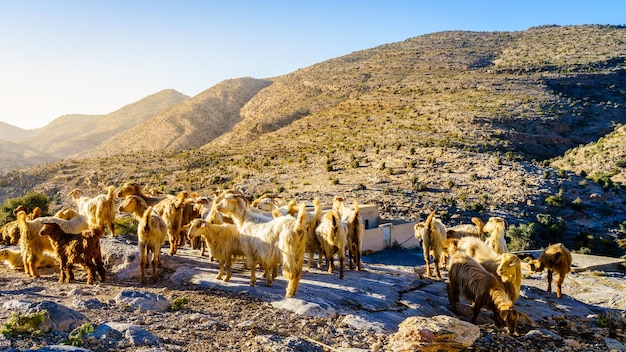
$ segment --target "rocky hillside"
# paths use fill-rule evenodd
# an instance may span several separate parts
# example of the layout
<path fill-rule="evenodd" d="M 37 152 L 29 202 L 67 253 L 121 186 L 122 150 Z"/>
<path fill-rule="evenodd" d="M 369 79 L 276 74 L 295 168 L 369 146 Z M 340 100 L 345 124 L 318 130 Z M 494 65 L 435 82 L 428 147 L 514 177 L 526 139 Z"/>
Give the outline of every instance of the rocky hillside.
<path fill-rule="evenodd" d="M 243 78 L 225 81 L 191 98 L 162 111 L 148 120 L 116 135 L 95 148 L 76 155 L 78 157 L 91 157 L 149 150 L 183 150 L 191 148 L 197 148 L 211 141 L 230 129 L 241 120 L 240 113 L 241 108 L 256 94 L 271 83 L 270 81 L 250 78 Z"/>
<path fill-rule="evenodd" d="M 46 192 L 58 206 L 68 203 L 67 191 L 78 186 L 93 196 L 110 184 L 119 185 L 130 179 L 169 193 L 184 189 L 203 193 L 234 186 L 243 188 L 251 198 L 268 190 L 285 198 L 308 200 L 318 196 L 326 203 L 339 193 L 363 203 L 377 203 L 384 221 L 417 221 L 433 210 L 450 225 L 468 221 L 470 216 L 505 216 L 511 224 L 522 225 L 533 223 L 542 228 L 537 245 L 562 240 L 575 248 L 586 247 L 598 252 L 616 247 L 613 240 L 624 236 L 626 200 L 623 189 L 585 179 L 587 175 L 556 168 L 549 161 L 573 148 L 597 141 L 611 133 L 619 123 L 624 124 L 626 27 L 592 26 L 537 27 L 519 32 L 469 32 L 455 31 L 435 33 L 348 54 L 267 81 L 251 79 L 229 80 L 160 113 L 138 128 L 150 143 L 131 141 L 130 134 L 114 136 L 88 159 L 72 159 L 30 169 L 10 171 L 0 178 L 0 199 L 19 196 L 30 190 Z M 615 146 L 614 156 L 624 152 L 624 144 Z M 157 150 L 137 152 L 155 145 Z"/>
<path fill-rule="evenodd" d="M 159 92 L 123 107 L 116 111 L 105 115 L 63 115 L 44 127 L 28 131 L 24 131 L 11 138 L 3 134 L 2 139 L 10 140 L 16 144 L 11 150 L 5 149 L 0 149 L 0 170 L 7 170 L 28 165 L 32 165 L 37 161 L 43 160 L 48 162 L 76 156 L 100 145 L 113 136 L 123 132 L 151 118 L 160 111 L 186 100 L 188 97 L 172 89 Z M 25 157 L 25 163 L 10 164 L 4 161 L 16 158 Z"/>

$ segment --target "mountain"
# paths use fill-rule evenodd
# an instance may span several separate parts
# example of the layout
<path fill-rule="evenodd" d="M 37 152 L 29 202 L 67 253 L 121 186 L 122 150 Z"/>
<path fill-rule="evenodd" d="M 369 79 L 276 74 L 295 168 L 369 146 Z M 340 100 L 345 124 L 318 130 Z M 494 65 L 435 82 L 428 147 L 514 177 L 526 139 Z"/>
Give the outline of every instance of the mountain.
<path fill-rule="evenodd" d="M 517 32 L 481 32 L 449 31 L 430 34 L 355 52 L 266 80 L 248 78 L 225 81 L 189 99 L 162 111 L 132 130 L 112 136 L 87 158 L 73 158 L 26 170 L 15 170 L 0 176 L 0 200 L 30 191 L 46 192 L 60 206 L 69 202 L 63 195 L 76 186 L 93 195 L 100 192 L 107 184 L 120 185 L 129 179 L 170 194 L 184 189 L 208 195 L 213 191 L 236 186 L 252 198 L 268 191 L 286 199 L 308 200 L 318 197 L 327 206 L 335 195 L 378 206 L 382 222 L 417 221 L 433 210 L 450 226 L 477 217 L 503 216 L 521 231 L 538 231 L 535 246 L 562 241 L 574 248 L 588 247 L 592 252 L 617 250 L 614 240 L 624 236 L 622 226 L 626 224 L 626 196 L 619 184 L 597 183 L 576 169 L 562 169 L 551 163 L 574 148 L 600 142 L 626 121 L 626 27 L 586 25 L 582 26 L 540 26 Z M 619 163 L 626 146 L 617 142 L 607 162 Z M 590 159 L 580 158 L 585 170 L 595 170 Z"/>
<path fill-rule="evenodd" d="M 269 85 L 271 81 L 249 78 L 241 78 L 224 81 L 211 88 L 206 90 L 195 96 L 160 112 L 150 119 L 116 135 L 97 147 L 75 155 L 77 157 L 90 157 L 148 150 L 183 150 L 191 148 L 198 148 L 224 133 L 241 120 L 240 113 L 242 106 L 261 90 Z"/>
<path fill-rule="evenodd" d="M 17 142 L 46 152 L 59 158 L 63 158 L 79 154 L 84 151 L 98 146 L 111 137 L 138 125 L 146 121 L 159 112 L 190 98 L 174 90 L 168 89 L 149 96 L 107 115 L 67 115 L 57 118 L 45 127 L 34 130 L 30 136 Z"/>
<path fill-rule="evenodd" d="M 9 170 L 38 165 L 58 160 L 57 158 L 45 154 L 40 151 L 6 140 L 0 140 L 0 170 Z"/>
<path fill-rule="evenodd" d="M 27 136 L 30 132 L 27 130 L 22 129 L 0 121 L 0 140 L 11 141 Z"/>

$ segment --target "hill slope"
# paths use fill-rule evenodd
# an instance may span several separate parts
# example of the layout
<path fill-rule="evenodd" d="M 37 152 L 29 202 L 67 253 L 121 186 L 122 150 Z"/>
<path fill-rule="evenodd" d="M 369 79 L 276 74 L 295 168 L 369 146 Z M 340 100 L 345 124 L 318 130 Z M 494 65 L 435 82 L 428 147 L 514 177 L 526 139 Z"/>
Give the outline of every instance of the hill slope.
<path fill-rule="evenodd" d="M 626 197 L 619 188 L 604 188 L 579 176 L 549 167 L 547 161 L 579 145 L 596 141 L 612 131 L 616 123 L 626 123 L 625 93 L 626 28 L 609 26 L 544 26 L 518 32 L 441 32 L 412 38 L 332 59 L 268 81 L 245 80 L 256 88 L 249 90 L 227 81 L 155 117 L 146 127 L 151 143 L 130 144 L 132 152 L 93 159 L 69 160 L 28 170 L 8 173 L 0 181 L 0 200 L 30 190 L 44 191 L 59 206 L 68 202 L 63 193 L 78 186 L 92 194 L 99 193 L 107 184 L 119 185 L 129 179 L 172 193 L 185 189 L 208 195 L 212 190 L 235 186 L 243 188 L 251 197 L 270 191 L 288 199 L 310 200 L 317 196 L 327 205 L 335 195 L 343 195 L 352 200 L 379 205 L 382 221 L 417 221 L 433 210 L 450 226 L 473 217 L 505 216 L 510 224 L 535 223 L 543 229 L 535 246 L 562 240 L 573 247 L 616 248 L 611 240 L 597 244 L 588 239 L 600 236 L 624 236 L 620 225 L 626 221 Z M 194 108 L 209 105 L 242 90 L 249 92 L 226 107 L 195 114 Z M 194 126 L 212 127 L 225 120 L 221 137 L 201 139 Z M 118 140 L 112 152 L 121 152 L 122 142 L 130 143 L 128 138 Z M 220 116 L 210 124 L 204 124 L 206 116 Z M 137 149 L 159 149 L 140 153 Z"/>
<path fill-rule="evenodd" d="M 112 113 L 105 115 L 66 115 L 56 119 L 46 126 L 36 130 L 26 139 L 19 141 L 19 143 L 41 150 L 60 158 L 76 155 L 80 152 L 96 147 L 112 136 L 131 128 L 151 118 L 157 113 L 182 101 L 188 99 L 188 97 L 172 89 L 156 93 L 124 107 Z"/>
<path fill-rule="evenodd" d="M 242 78 L 225 81 L 181 103 L 162 111 L 152 118 L 126 131 L 121 132 L 96 148 L 77 154 L 76 157 L 88 157 L 118 154 L 122 152 L 128 152 L 148 150 L 182 150 L 192 148 L 197 148 L 209 142 L 229 129 L 236 123 L 240 121 L 239 111 L 244 104 L 262 89 L 269 85 L 271 81 L 248 78 Z"/>

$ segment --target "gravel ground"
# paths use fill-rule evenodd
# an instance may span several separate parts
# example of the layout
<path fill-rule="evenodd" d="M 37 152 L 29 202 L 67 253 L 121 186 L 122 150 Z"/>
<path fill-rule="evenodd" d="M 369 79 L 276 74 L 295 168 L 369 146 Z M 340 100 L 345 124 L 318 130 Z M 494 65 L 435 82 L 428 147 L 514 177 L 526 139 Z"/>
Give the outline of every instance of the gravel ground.
<path fill-rule="evenodd" d="M 136 347 L 126 340 L 116 343 L 85 338 L 83 347 L 95 351 L 321 351 L 372 350 L 387 351 L 388 335 L 355 328 L 342 322 L 342 317 L 330 318 L 307 317 L 273 307 L 268 303 L 244 293 L 235 293 L 218 289 L 202 289 L 192 286 L 174 286 L 165 278 L 172 273 L 166 272 L 159 282 L 141 286 L 134 280 L 121 280 L 114 275 L 105 283 L 90 286 L 84 285 L 84 273 L 79 269 L 76 282 L 60 285 L 55 267 L 41 270 L 42 276 L 37 279 L 27 278 L 23 272 L 0 266 L 0 302 L 15 299 L 34 301 L 50 300 L 83 313 L 94 326 L 106 322 L 132 323 L 157 336 L 163 342 L 158 348 Z M 623 329 L 624 310 L 606 319 L 596 316 L 577 318 L 558 316 L 535 321 L 535 327 L 520 323 L 519 336 L 510 336 L 490 323 L 480 324 L 481 336 L 469 350 L 476 351 L 608 351 L 606 337 L 625 342 L 626 338 Z M 134 289 L 161 294 L 171 302 L 183 298 L 188 301 L 181 309 L 162 312 L 138 312 L 116 303 L 113 298 L 123 289 Z M 68 337 L 68 333 L 55 332 L 32 336 L 0 337 L 0 351 L 25 350 L 58 343 Z M 564 292 L 572 296 L 585 291 L 584 287 L 577 288 L 576 282 L 581 280 L 566 280 Z M 545 290 L 545 282 L 525 279 L 523 285 L 535 285 Z M 3 309 L 0 313 L 0 321 L 6 321 L 11 313 Z M 469 320 L 469 308 L 465 306 L 460 319 Z"/>

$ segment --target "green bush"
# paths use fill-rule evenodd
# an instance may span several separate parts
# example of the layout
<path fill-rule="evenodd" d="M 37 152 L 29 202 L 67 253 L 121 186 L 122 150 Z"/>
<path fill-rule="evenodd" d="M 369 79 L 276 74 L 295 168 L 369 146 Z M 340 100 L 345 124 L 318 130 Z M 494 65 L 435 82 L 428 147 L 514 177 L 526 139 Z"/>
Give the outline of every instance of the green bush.
<path fill-rule="evenodd" d="M 49 313 L 46 309 L 41 311 L 33 313 L 23 314 L 12 313 L 11 316 L 3 326 L 0 332 L 7 337 L 11 337 L 23 334 L 39 334 L 39 326 L 44 322 L 46 317 L 49 317 Z"/>
<path fill-rule="evenodd" d="M 13 213 L 14 209 L 21 205 L 25 206 L 28 212 L 31 212 L 35 207 L 39 207 L 42 211 L 43 216 L 49 215 L 49 200 L 47 196 L 41 193 L 35 192 L 28 192 L 25 196 L 18 198 L 12 198 L 5 201 L 5 203 L 0 206 L 0 225 L 16 220 L 15 216 Z"/>
<path fill-rule="evenodd" d="M 117 234 L 136 234 L 137 232 L 138 221 L 132 216 L 117 216 L 114 222 L 115 232 Z"/>
<path fill-rule="evenodd" d="M 509 245 L 509 249 L 512 251 L 522 251 L 532 247 L 535 245 L 537 234 L 536 229 L 536 225 L 533 221 L 531 223 L 515 225 L 511 225 L 507 231 L 506 236 L 510 238 Z"/>

